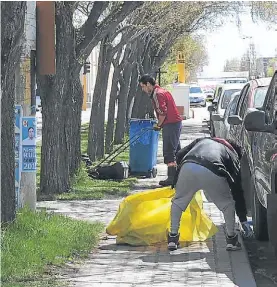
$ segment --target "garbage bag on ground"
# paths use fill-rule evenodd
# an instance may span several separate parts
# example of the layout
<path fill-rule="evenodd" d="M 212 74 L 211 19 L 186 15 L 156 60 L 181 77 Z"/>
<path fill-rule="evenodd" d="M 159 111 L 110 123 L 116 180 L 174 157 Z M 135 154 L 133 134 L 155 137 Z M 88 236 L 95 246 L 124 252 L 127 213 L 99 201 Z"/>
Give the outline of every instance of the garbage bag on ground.
<path fill-rule="evenodd" d="M 132 194 L 124 199 L 120 204 L 118 212 L 105 231 L 110 235 L 117 235 L 116 244 L 127 244 L 136 246 L 149 245 L 162 242 L 166 242 L 167 238 L 167 231 L 170 227 L 170 217 L 171 201 L 176 191 L 168 187 L 164 187 Z M 185 241 L 189 242 L 194 241 L 204 241 L 212 236 L 217 232 L 217 228 L 207 215 L 203 209 L 203 199 L 199 190 L 190 203 L 185 212 L 183 212 L 180 224 L 180 242 Z"/>

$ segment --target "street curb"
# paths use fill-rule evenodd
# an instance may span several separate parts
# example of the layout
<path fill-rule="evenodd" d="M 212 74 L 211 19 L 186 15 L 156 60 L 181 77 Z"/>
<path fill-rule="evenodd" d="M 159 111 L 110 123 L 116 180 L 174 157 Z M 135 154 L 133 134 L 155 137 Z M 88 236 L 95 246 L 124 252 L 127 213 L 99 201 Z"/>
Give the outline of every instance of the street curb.
<path fill-rule="evenodd" d="M 246 248 L 245 247 L 242 237 L 240 233 L 238 233 L 239 239 L 240 242 L 242 246 L 242 250 L 238 251 L 230 252 L 230 256 L 233 273 L 234 279 L 236 286 L 243 287 L 257 287 L 252 270 L 250 264 Z"/>

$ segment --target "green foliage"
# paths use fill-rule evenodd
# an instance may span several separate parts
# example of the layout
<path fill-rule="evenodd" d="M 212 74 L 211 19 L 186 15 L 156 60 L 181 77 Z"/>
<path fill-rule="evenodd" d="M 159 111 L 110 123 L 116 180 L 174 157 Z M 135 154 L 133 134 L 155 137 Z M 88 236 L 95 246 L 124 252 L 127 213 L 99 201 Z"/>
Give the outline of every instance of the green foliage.
<path fill-rule="evenodd" d="M 254 21 L 256 21 L 261 20 L 266 22 L 271 26 L 275 26 L 275 25 L 277 21 L 277 2 L 275 1 L 251 1 L 251 14 Z"/>
<path fill-rule="evenodd" d="M 267 75 L 268 77 L 272 77 L 274 75 L 275 69 L 275 63 L 277 63 L 277 58 L 274 58 L 269 61 L 269 65 L 267 71 Z"/>
<path fill-rule="evenodd" d="M 11 223 L 2 229 L 1 240 L 1 279 L 3 286 L 49 286 L 47 282 L 41 283 L 31 284 L 33 280 L 38 280 L 51 271 L 51 266 L 61 266 L 65 263 L 78 258 L 85 258 L 88 254 L 97 243 L 100 234 L 103 229 L 103 225 L 99 223 L 91 223 L 72 219 L 61 215 L 51 214 L 45 211 L 37 212 L 33 212 L 27 209 L 21 209 L 18 213 L 15 221 Z"/>
<path fill-rule="evenodd" d="M 202 38 L 198 36 L 188 35 L 190 36 L 185 36 L 178 40 L 171 49 L 170 53 L 167 59 L 162 68 L 162 70 L 168 72 L 162 75 L 162 86 L 173 83 L 177 78 L 178 74 L 177 61 L 177 57 L 178 51 L 182 51 L 184 55 L 185 67 L 188 81 L 192 80 L 196 77 L 196 72 L 202 68 L 203 66 L 208 64 L 207 58 L 208 58 L 206 49 L 205 44 Z"/>

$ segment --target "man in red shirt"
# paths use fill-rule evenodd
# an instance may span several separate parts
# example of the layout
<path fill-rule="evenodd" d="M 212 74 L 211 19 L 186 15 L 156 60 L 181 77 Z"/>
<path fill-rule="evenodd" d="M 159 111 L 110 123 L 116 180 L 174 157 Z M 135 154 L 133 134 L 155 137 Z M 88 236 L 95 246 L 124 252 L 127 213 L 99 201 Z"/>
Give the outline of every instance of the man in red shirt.
<path fill-rule="evenodd" d="M 169 92 L 157 85 L 155 79 L 149 75 L 143 75 L 139 80 L 140 85 L 143 91 L 149 95 L 153 105 L 158 121 L 157 125 L 153 127 L 156 130 L 162 130 L 163 142 L 163 152 L 164 162 L 168 167 L 168 179 L 158 182 L 162 186 L 167 186 L 172 184 L 176 171 L 176 154 L 180 149 L 180 136 L 182 125 L 182 119 L 178 111 L 174 100 L 170 92 Z"/>

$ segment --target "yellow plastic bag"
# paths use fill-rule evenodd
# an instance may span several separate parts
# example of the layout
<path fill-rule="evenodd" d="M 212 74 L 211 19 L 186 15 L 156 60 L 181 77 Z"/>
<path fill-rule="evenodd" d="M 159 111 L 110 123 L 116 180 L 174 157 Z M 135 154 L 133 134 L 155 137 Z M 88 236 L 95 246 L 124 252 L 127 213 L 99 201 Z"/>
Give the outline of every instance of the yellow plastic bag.
<path fill-rule="evenodd" d="M 170 229 L 170 218 L 171 200 L 176 190 L 166 187 L 152 190 L 140 192 L 126 197 L 120 204 L 119 209 L 115 217 L 107 227 L 106 232 L 111 235 L 117 235 L 116 243 L 119 244 L 126 243 L 132 245 L 150 245 L 161 242 L 165 242 L 167 239 L 166 231 Z M 218 231 L 216 227 L 203 210 L 203 200 L 200 192 L 197 192 L 185 212 L 183 212 L 180 224 L 180 241 L 203 241 L 212 236 Z"/>

